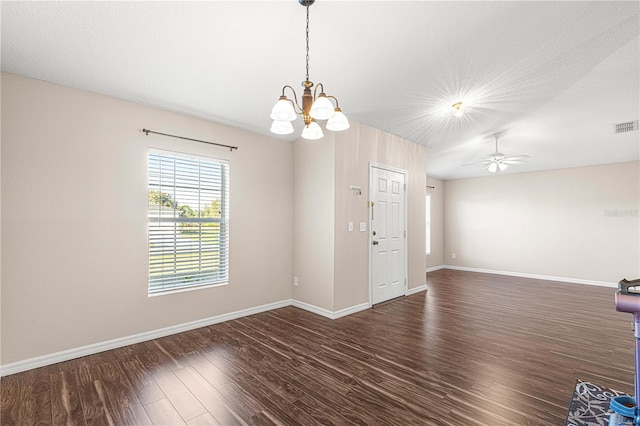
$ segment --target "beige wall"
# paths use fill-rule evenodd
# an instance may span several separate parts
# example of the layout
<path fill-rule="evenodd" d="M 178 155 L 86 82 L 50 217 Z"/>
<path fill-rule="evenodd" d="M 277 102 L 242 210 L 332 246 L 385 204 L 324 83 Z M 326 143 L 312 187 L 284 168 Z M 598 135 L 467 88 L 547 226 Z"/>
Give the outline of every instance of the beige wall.
<path fill-rule="evenodd" d="M 5 364 L 293 298 L 333 312 L 368 302 L 368 232 L 358 231 L 360 221 L 368 224 L 369 161 L 408 170 L 408 239 L 409 289 L 425 284 L 424 268 L 442 264 L 608 282 L 640 276 L 640 162 L 448 181 L 426 178 L 426 148 L 355 122 L 347 132 L 329 133 L 320 141 L 297 140 L 294 144 L 181 115 L 9 74 L 2 73 L 1 196 L 1 357 Z M 146 172 L 148 147 L 160 148 L 226 159 L 231 162 L 231 285 L 151 298 L 147 297 Z M 426 184 L 432 185 L 432 254 L 424 258 L 424 196 Z M 141 127 L 239 146 L 235 152 L 207 145 L 140 133 Z M 362 187 L 362 196 L 347 189 L 351 184 Z M 293 274 L 299 277 L 300 286 L 292 289 Z M 347 222 L 354 222 L 354 233 L 347 232 Z"/>
<path fill-rule="evenodd" d="M 173 326 L 280 301 L 295 300 L 333 311 L 368 302 L 368 232 L 358 232 L 358 222 L 367 222 L 368 166 L 370 161 L 408 170 L 408 240 L 409 288 L 424 285 L 424 201 L 426 148 L 354 122 L 349 132 L 327 134 L 321 141 L 298 140 L 294 144 L 181 115 L 27 78 L 2 73 L 2 109 L 1 204 L 5 207 L 1 218 L 2 242 L 1 356 L 3 365 Z M 227 159 L 231 163 L 230 285 L 155 297 L 147 296 L 147 150 L 151 147 Z M 240 146 L 237 151 L 140 132 L 142 128 Z M 363 194 L 357 197 L 348 185 L 362 186 Z M 347 234 L 347 221 L 354 221 L 355 231 Z M 293 275 L 299 278 L 299 287 L 292 287 Z"/>
<path fill-rule="evenodd" d="M 291 298 L 292 266 L 293 144 L 185 116 L 9 74 L 2 74 L 2 153 L 1 162 L 2 243 L 2 309 L 1 340 L 3 364 L 144 332 Z M 231 177 L 230 285 L 149 298 L 147 294 L 147 151 L 150 146 L 230 160 Z M 139 130 L 144 127 L 164 132 L 240 146 L 236 151 L 160 136 L 146 136 Z"/>
<path fill-rule="evenodd" d="M 640 277 L 640 233 L 639 229 L 640 185 L 640 162 L 623 163 L 558 170 L 445 181 L 445 262 L 449 265 L 614 283 L 625 277 L 630 279 Z M 456 253 L 457 258 L 452 261 L 450 253 Z"/>
<path fill-rule="evenodd" d="M 293 299 L 331 311 L 333 310 L 334 285 L 334 248 L 335 174 L 335 143 L 332 132 L 327 131 L 324 138 L 317 140 L 298 139 L 294 144 L 294 226 L 293 275 L 298 277 L 299 287 L 293 287 Z"/>
<path fill-rule="evenodd" d="M 426 256 L 427 262 L 427 268 L 437 267 L 445 264 L 444 257 L 444 181 L 431 177 L 427 177 L 427 185 L 434 188 L 427 188 L 427 193 L 431 193 L 431 250 L 430 254 Z"/>
<path fill-rule="evenodd" d="M 367 201 L 369 192 L 369 161 L 408 171 L 407 193 L 408 275 L 409 289 L 425 285 L 425 205 L 424 198 L 426 182 L 426 148 L 376 129 L 357 123 L 353 123 L 348 131 L 335 133 L 335 280 L 334 311 L 369 302 L 369 266 L 368 259 L 369 230 Z M 358 196 L 355 192 L 348 189 L 352 185 L 362 187 L 362 195 Z M 367 232 L 359 232 L 359 222 L 367 223 Z M 348 232 L 348 221 L 354 222 L 354 232 Z"/>
<path fill-rule="evenodd" d="M 293 299 L 327 310 L 331 313 L 369 303 L 369 245 L 368 219 L 369 163 L 374 162 L 408 171 L 408 253 L 409 289 L 425 285 L 425 214 L 424 191 L 426 184 L 426 148 L 353 121 L 349 130 L 337 133 L 325 132 L 325 137 L 318 141 L 297 140 L 294 144 L 294 257 L 293 275 L 299 277 L 299 286 L 293 289 Z M 362 187 L 362 195 L 348 189 L 350 185 Z M 367 232 L 359 232 L 360 221 L 366 224 Z M 354 222 L 354 232 L 348 232 L 348 222 Z"/>

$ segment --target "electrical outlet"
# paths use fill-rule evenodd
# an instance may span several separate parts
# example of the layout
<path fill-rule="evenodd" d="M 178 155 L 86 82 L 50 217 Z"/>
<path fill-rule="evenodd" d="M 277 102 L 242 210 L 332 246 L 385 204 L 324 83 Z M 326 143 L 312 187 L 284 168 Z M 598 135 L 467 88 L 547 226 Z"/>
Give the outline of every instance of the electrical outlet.
<path fill-rule="evenodd" d="M 451 253 L 451 259 L 456 259 L 456 253 Z"/>
<path fill-rule="evenodd" d="M 296 288 L 299 284 L 299 282 L 298 277 L 294 277 L 293 282 L 293 284 Z"/>

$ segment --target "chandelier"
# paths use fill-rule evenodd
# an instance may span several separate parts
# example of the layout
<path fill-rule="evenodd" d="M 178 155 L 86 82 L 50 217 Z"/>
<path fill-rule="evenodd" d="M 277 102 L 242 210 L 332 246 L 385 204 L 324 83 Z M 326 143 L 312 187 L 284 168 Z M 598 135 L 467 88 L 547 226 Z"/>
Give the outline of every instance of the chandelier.
<path fill-rule="evenodd" d="M 296 119 L 298 115 L 302 116 L 305 126 L 301 135 L 304 139 L 319 139 L 324 136 L 322 130 L 317 121 L 327 120 L 326 129 L 333 131 L 341 131 L 349 128 L 349 121 L 340 109 L 337 98 L 324 94 L 324 86 L 320 82 L 314 89 L 314 85 L 309 79 L 309 8 L 316 0 L 298 0 L 300 4 L 306 8 L 306 79 L 302 83 L 303 90 L 302 99 L 302 107 L 298 102 L 298 98 L 294 89 L 286 84 L 282 89 L 282 94 L 272 110 L 270 118 L 274 120 L 270 130 L 275 134 L 284 135 L 293 133 L 294 129 L 291 122 Z M 286 89 L 290 90 L 293 95 L 293 100 L 288 98 L 285 94 Z M 316 93 L 320 87 L 320 94 Z M 334 106 L 331 100 L 335 102 Z"/>

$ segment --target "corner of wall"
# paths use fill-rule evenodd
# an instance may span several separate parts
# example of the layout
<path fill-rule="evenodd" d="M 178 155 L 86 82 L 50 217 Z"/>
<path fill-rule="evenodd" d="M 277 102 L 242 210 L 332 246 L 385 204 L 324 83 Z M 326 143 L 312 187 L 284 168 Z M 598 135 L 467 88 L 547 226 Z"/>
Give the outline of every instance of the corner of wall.
<path fill-rule="evenodd" d="M 298 280 L 298 286 L 293 288 L 292 295 L 294 300 L 333 312 L 334 272 L 334 256 L 335 244 L 334 233 L 335 211 L 335 139 L 332 131 L 323 138 L 319 140 L 298 139 L 294 143 L 294 180 L 293 189 L 294 193 L 293 248 L 293 274 Z"/>

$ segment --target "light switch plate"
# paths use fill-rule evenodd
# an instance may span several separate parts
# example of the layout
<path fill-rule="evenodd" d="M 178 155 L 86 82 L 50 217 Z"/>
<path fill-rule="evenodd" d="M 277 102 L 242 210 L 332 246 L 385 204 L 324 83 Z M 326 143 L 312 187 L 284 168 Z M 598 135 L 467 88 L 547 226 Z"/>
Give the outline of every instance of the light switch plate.
<path fill-rule="evenodd" d="M 353 222 L 348 222 L 348 232 L 353 232 L 354 229 Z"/>
<path fill-rule="evenodd" d="M 364 222 L 360 222 L 359 227 L 360 232 L 366 232 L 367 228 L 366 223 Z"/>

